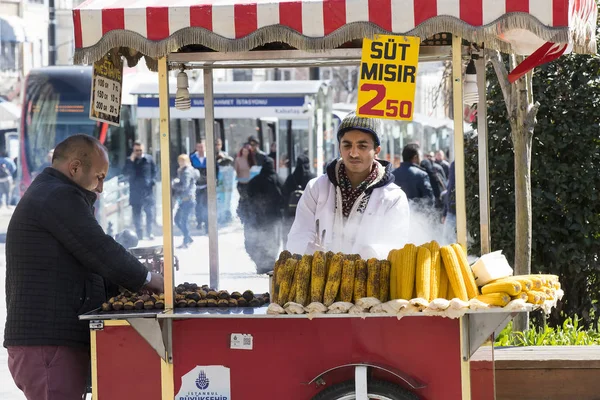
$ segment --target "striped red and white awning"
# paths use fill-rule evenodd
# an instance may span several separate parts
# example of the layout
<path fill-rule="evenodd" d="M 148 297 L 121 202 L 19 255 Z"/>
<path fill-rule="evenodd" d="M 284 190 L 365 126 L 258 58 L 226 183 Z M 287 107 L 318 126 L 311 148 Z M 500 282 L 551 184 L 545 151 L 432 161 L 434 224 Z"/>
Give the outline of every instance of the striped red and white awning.
<path fill-rule="evenodd" d="M 474 42 L 485 42 L 486 46 L 508 52 L 530 53 L 546 42 L 571 44 L 575 52 L 596 53 L 595 37 L 597 5 L 595 0 L 130 0 L 88 0 L 73 11 L 76 54 L 76 62 L 90 62 L 98 59 L 113 47 L 128 47 L 153 58 L 163 56 L 185 45 L 202 45 L 218 51 L 244 51 L 271 42 L 284 42 L 302 50 L 317 50 L 335 48 L 346 42 L 379 33 L 391 33 L 414 35 L 424 38 L 440 32 L 450 32 Z"/>

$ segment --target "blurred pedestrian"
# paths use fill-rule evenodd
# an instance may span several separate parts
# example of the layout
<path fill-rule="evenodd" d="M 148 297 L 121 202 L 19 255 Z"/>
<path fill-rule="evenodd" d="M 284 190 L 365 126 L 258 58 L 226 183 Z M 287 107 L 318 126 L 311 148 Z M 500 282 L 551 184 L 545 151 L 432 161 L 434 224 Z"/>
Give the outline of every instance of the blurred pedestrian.
<path fill-rule="evenodd" d="M 295 171 L 288 176 L 283 186 L 284 212 L 283 235 L 286 239 L 295 218 L 297 205 L 309 181 L 317 177 L 310 171 L 310 161 L 307 155 L 301 155 L 297 157 Z"/>
<path fill-rule="evenodd" d="M 238 184 L 237 185 L 238 191 L 240 195 L 240 199 L 245 199 L 247 194 L 247 185 L 250 180 L 250 169 L 256 164 L 255 161 L 251 146 L 249 144 L 245 144 L 240 150 L 236 158 L 234 163 L 234 167 L 236 172 Z"/>
<path fill-rule="evenodd" d="M 273 270 L 274 264 L 280 250 L 281 232 L 281 221 L 283 201 L 282 184 L 274 169 L 274 162 L 270 157 L 266 157 L 260 173 L 248 183 L 248 212 L 243 216 L 245 243 L 246 251 L 255 263 L 259 274 Z"/>
<path fill-rule="evenodd" d="M 222 166 L 230 166 L 233 162 L 233 158 L 226 152 L 222 150 L 223 146 L 223 142 L 219 137 L 215 142 L 215 154 L 217 162 L 217 165 Z"/>
<path fill-rule="evenodd" d="M 444 209 L 442 217 L 442 223 L 444 224 L 443 235 L 447 243 L 452 243 L 456 242 L 457 235 L 456 230 L 456 204 L 455 181 L 455 164 L 452 162 L 449 169 L 449 177 L 447 189 L 443 194 L 444 204 Z"/>
<path fill-rule="evenodd" d="M 198 171 L 198 178 L 196 182 L 196 193 L 195 198 L 196 204 L 195 211 L 197 224 L 197 228 L 205 233 L 207 232 L 208 228 L 207 192 L 207 160 L 205 152 L 205 145 L 204 141 L 196 143 L 196 151 L 190 155 L 191 166 Z"/>
<path fill-rule="evenodd" d="M 40 173 L 44 170 L 52 165 L 52 161 L 53 157 L 54 149 L 50 149 L 46 154 L 46 159 L 42 164 L 37 170 L 33 171 L 32 176 L 33 179 Z"/>
<path fill-rule="evenodd" d="M 3 152 L 0 158 L 0 206 L 8 206 L 11 202 L 11 196 L 13 184 L 13 177 L 15 174 L 17 169 L 15 163 L 9 158 L 5 152 Z"/>
<path fill-rule="evenodd" d="M 445 175 L 446 179 L 449 179 L 450 171 L 450 164 L 446 159 L 445 152 L 442 150 L 438 150 L 435 155 L 435 162 L 443 168 Z"/>
<path fill-rule="evenodd" d="M 276 163 L 277 161 L 277 144 L 275 141 L 271 143 L 270 148 L 270 152 L 268 155 L 268 157 L 272 158 Z"/>
<path fill-rule="evenodd" d="M 427 173 L 420 165 L 420 149 L 417 143 L 412 143 L 405 146 L 402 153 L 403 161 L 400 167 L 393 171 L 396 185 L 400 186 L 406 195 L 408 200 L 419 207 L 429 208 L 434 205 L 434 196 L 430 181 Z"/>
<path fill-rule="evenodd" d="M 434 203 L 435 209 L 441 212 L 444 207 L 443 203 L 442 194 L 446 189 L 446 184 L 443 170 L 439 166 L 439 170 L 435 169 L 434 166 L 435 163 L 431 161 L 429 157 L 423 160 L 422 160 L 420 165 L 426 172 L 429 178 L 433 193 L 434 197 Z"/>
<path fill-rule="evenodd" d="M 140 240 L 144 238 L 144 232 L 142 226 L 142 210 L 145 214 L 147 239 L 154 240 L 153 230 L 155 218 L 154 212 L 155 208 L 155 200 L 154 188 L 156 179 L 157 171 L 156 165 L 151 155 L 144 153 L 144 148 L 141 142 L 135 141 L 133 147 L 133 151 L 130 157 L 126 162 L 124 170 L 124 175 L 129 177 L 130 200 L 130 204 L 132 208 L 132 217 L 137 235 Z"/>
<path fill-rule="evenodd" d="M 80 400 L 84 394 L 90 366 L 90 334 L 88 321 L 79 321 L 78 316 L 96 309 L 119 292 L 118 285 L 132 292 L 146 288 L 157 292 L 164 291 L 163 277 L 150 271 L 104 231 L 94 216 L 94 204 L 102 191 L 109 164 L 107 149 L 96 139 L 87 135 L 73 135 L 57 145 L 51 167 L 44 170 L 28 188 L 15 210 L 8 227 L 6 246 L 6 301 L 7 311 L 3 345 L 8 349 L 8 367 L 16 385 L 28 400 Z"/>
<path fill-rule="evenodd" d="M 250 136 L 248 139 L 248 144 L 251 146 L 253 155 L 254 155 L 255 163 L 258 166 L 262 166 L 267 156 L 266 153 L 263 152 L 260 147 L 260 142 L 254 136 Z"/>
<path fill-rule="evenodd" d="M 174 220 L 176 226 L 180 229 L 184 236 L 182 245 L 177 248 L 187 248 L 193 241 L 188 229 L 189 219 L 196 203 L 195 199 L 196 193 L 196 183 L 199 172 L 191 166 L 191 162 L 188 155 L 182 153 L 177 159 L 179 167 L 177 171 L 177 177 L 172 186 L 173 194 L 178 202 L 178 208 Z"/>

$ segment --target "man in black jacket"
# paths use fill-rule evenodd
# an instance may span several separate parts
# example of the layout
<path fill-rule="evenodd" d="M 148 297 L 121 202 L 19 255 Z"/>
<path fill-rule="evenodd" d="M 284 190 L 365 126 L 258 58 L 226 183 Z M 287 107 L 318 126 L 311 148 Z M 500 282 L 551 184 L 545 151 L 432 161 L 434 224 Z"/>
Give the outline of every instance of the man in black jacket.
<path fill-rule="evenodd" d="M 426 171 L 420 167 L 420 149 L 418 144 L 413 143 L 405 146 L 402 153 L 403 161 L 400 167 L 393 171 L 396 185 L 400 186 L 407 196 L 409 201 L 424 207 L 431 207 L 434 203 L 434 196 L 429 177 Z"/>
<path fill-rule="evenodd" d="M 146 268 L 102 230 L 95 218 L 93 205 L 102 189 L 109 165 L 106 149 L 94 137 L 75 134 L 56 146 L 51 167 L 45 169 L 33 182 L 17 206 L 8 227 L 6 246 L 6 293 L 7 315 L 4 346 L 8 349 L 10 371 L 15 382 L 29 400 L 80 400 L 85 390 L 89 367 L 89 330 L 86 323 L 78 320 L 78 315 L 99 307 L 119 284 L 130 291 L 137 291 L 144 286 L 155 291 L 163 290 L 163 280 L 160 275 L 147 272 Z"/>
<path fill-rule="evenodd" d="M 157 171 L 155 163 L 151 155 L 144 153 L 144 149 L 141 142 L 136 141 L 133 146 L 133 151 L 130 158 L 126 162 L 124 173 L 129 177 L 130 199 L 130 204 L 132 208 L 132 216 L 137 235 L 139 239 L 143 239 L 142 218 L 142 209 L 146 217 L 146 230 L 147 236 L 150 240 L 154 239 L 153 233 L 155 202 L 154 187 L 156 179 Z"/>

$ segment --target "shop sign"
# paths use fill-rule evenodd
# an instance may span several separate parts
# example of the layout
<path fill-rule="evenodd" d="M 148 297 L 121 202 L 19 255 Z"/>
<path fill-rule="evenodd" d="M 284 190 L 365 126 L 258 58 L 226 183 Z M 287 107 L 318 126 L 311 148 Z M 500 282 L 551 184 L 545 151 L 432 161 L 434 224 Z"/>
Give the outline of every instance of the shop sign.
<path fill-rule="evenodd" d="M 374 40 L 364 39 L 362 49 L 357 106 L 357 115 L 364 117 L 400 120 L 412 120 L 413 116 L 420 42 L 420 38 L 407 36 L 375 35 Z"/>
<path fill-rule="evenodd" d="M 230 377 L 230 369 L 223 366 L 197 366 L 182 377 L 182 383 L 181 388 L 174 400 L 231 400 Z"/>
<path fill-rule="evenodd" d="M 112 57 L 109 53 L 101 59 L 94 63 L 93 69 L 90 108 L 90 119 L 107 123 L 112 125 L 119 126 L 120 120 L 122 79 L 123 71 L 123 66 L 120 57 Z"/>

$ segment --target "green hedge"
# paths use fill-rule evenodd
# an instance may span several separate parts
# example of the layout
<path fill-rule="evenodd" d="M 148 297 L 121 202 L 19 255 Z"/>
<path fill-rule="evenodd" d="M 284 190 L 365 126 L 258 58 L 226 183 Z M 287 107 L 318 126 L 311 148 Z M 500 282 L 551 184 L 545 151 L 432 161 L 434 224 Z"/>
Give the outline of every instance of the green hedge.
<path fill-rule="evenodd" d="M 495 342 L 495 346 L 538 346 L 583 345 L 600 345 L 600 334 L 597 330 L 591 329 L 584 329 L 580 324 L 581 320 L 578 317 L 566 319 L 563 324 L 553 328 L 546 325 L 542 327 L 537 327 L 532 323 L 530 329 L 525 332 L 514 332 L 512 329 L 512 321 L 499 335 Z"/>
<path fill-rule="evenodd" d="M 596 312 L 600 292 L 600 56 L 568 55 L 536 69 L 533 82 L 534 98 L 540 104 L 533 142 L 532 161 L 533 246 L 532 253 L 532 271 L 559 275 L 566 295 L 547 321 L 553 326 L 561 324 L 568 316 L 581 315 L 584 326 L 597 325 L 600 313 Z M 514 258 L 514 164 L 509 124 L 502 94 L 491 64 L 486 72 L 489 81 L 488 94 L 489 156 L 490 174 L 492 250 L 503 250 L 512 265 Z M 477 138 L 466 140 L 467 213 L 469 232 L 474 238 L 472 245 L 474 252 L 479 252 L 479 219 Z"/>

